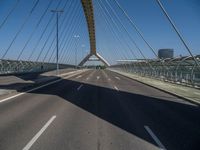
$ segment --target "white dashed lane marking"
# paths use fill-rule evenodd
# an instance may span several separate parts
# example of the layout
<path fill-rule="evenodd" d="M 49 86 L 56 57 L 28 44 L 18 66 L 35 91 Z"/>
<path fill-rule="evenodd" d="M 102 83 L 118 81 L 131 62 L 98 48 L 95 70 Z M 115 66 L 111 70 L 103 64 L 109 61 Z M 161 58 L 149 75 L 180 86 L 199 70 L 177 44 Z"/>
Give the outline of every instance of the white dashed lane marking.
<path fill-rule="evenodd" d="M 118 92 L 119 90 L 115 85 L 114 87 Z"/>
<path fill-rule="evenodd" d="M 77 88 L 78 92 L 83 86 L 83 84 L 82 84 Z"/>
<path fill-rule="evenodd" d="M 50 119 L 40 130 L 29 142 L 23 149 L 24 150 L 29 150 L 31 147 L 37 140 L 48 127 L 54 120 L 56 117 L 57 116 L 52 116 Z"/>
<path fill-rule="evenodd" d="M 118 77 L 114 77 L 119 80 L 121 79 Z"/>
<path fill-rule="evenodd" d="M 144 126 L 144 127 L 149 134 L 152 138 L 157 144 L 160 148 L 162 150 L 167 150 L 165 147 L 158 138 L 148 126 Z"/>
<path fill-rule="evenodd" d="M 83 77 L 80 75 L 81 76 L 77 76 L 76 79 Z"/>

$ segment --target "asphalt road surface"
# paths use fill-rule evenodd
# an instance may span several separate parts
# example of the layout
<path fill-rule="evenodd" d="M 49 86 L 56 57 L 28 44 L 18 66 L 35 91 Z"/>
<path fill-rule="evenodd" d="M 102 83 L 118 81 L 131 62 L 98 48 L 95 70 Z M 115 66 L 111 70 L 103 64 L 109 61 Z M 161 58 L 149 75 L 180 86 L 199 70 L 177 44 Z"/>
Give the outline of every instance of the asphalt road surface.
<path fill-rule="evenodd" d="M 132 80 L 113 72 L 106 70 L 89 70 L 82 73 L 76 74 L 72 76 L 66 76 L 63 80 L 37 90 L 0 102 L 0 150 L 93 150 L 182 150 L 200 150 L 200 111 L 199 106 L 190 103 L 158 90 Z"/>

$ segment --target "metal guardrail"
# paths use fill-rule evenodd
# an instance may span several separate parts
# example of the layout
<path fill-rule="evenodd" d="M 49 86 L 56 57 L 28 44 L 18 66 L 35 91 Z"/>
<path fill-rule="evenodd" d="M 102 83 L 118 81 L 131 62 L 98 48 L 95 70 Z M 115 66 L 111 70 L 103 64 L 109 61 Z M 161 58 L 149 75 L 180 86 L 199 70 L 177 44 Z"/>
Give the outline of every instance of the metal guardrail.
<path fill-rule="evenodd" d="M 56 69 L 56 63 L 46 63 L 40 62 L 24 61 L 7 60 L 0 60 L 0 75 L 11 74 L 27 73 L 36 72 L 42 72 L 54 70 Z M 74 66 L 72 65 L 64 64 L 60 64 L 59 67 L 60 69 L 69 68 L 74 68 Z"/>
<path fill-rule="evenodd" d="M 178 58 L 174 58 L 161 60 L 149 60 L 147 64 L 147 62 L 143 61 L 137 62 L 126 62 L 109 67 L 113 69 L 131 73 L 134 73 L 142 76 L 153 77 L 153 78 L 174 83 L 179 84 L 196 87 L 200 87 L 200 68 L 198 68 L 196 64 L 192 58 L 190 57 L 182 57 Z M 200 55 L 194 57 L 200 62 Z M 151 64 L 152 68 L 150 68 L 148 63 L 149 63 Z M 162 66 L 163 62 L 165 67 Z"/>

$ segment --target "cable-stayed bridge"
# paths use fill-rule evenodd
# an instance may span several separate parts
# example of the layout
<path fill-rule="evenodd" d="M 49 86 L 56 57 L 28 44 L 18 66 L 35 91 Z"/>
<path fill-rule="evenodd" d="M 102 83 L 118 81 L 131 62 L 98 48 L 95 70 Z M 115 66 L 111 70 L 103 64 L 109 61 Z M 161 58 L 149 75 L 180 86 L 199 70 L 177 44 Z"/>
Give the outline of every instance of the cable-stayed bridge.
<path fill-rule="evenodd" d="M 200 54 L 198 50 L 198 29 L 195 28 L 197 23 L 194 9 L 198 2 L 186 2 L 153 0 L 149 1 L 141 0 L 126 1 L 118 0 L 9 0 L 0 2 L 0 115 L 0 150 L 21 149 L 25 150 L 34 149 L 61 149 L 122 150 L 132 149 L 151 150 L 159 149 L 168 150 L 195 150 L 200 149 L 199 143 L 200 139 L 200 111 L 199 107 L 200 99 Z M 178 3 L 180 8 L 173 10 Z M 184 12 L 193 16 L 188 18 Z"/>

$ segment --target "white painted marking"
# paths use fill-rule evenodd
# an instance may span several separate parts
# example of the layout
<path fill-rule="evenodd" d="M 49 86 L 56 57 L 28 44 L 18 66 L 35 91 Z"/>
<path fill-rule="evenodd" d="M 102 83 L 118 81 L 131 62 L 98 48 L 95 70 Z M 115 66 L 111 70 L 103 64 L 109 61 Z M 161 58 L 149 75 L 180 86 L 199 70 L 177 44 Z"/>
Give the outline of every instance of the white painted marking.
<path fill-rule="evenodd" d="M 66 75 L 72 74 L 78 71 L 73 71 L 71 72 L 70 72 L 62 74 L 57 75 L 57 76 L 62 77 Z"/>
<path fill-rule="evenodd" d="M 108 78 L 108 76 L 105 72 L 104 70 L 103 73 L 106 78 Z"/>
<path fill-rule="evenodd" d="M 109 81 L 111 81 L 110 77 L 108 80 Z"/>
<path fill-rule="evenodd" d="M 55 81 L 54 81 L 43 85 L 32 89 L 25 92 L 20 93 L 10 97 L 4 99 L 0 101 L 0 103 L 1 103 L 8 100 L 12 99 L 25 94 L 36 90 L 47 86 L 58 82 L 64 79 L 60 79 Z"/>
<path fill-rule="evenodd" d="M 114 87 L 118 92 L 119 90 L 115 85 Z"/>
<path fill-rule="evenodd" d="M 86 81 L 90 79 L 93 75 L 95 71 L 92 71 L 86 79 Z"/>
<path fill-rule="evenodd" d="M 162 150 L 167 150 L 165 147 L 158 138 L 148 126 L 144 126 L 144 127 L 146 130 L 157 144 L 161 149 Z"/>
<path fill-rule="evenodd" d="M 114 77 L 119 80 L 121 79 L 118 77 Z"/>
<path fill-rule="evenodd" d="M 199 95 L 200 95 L 200 92 L 194 92 L 194 94 Z"/>
<path fill-rule="evenodd" d="M 80 75 L 81 76 L 77 76 L 76 79 L 83 77 Z"/>
<path fill-rule="evenodd" d="M 37 140 L 48 127 L 54 120 L 56 117 L 57 116 L 52 116 L 48 122 L 41 128 L 43 129 L 40 129 L 40 130 L 29 142 L 23 149 L 24 150 L 29 150 L 31 147 Z"/>
<path fill-rule="evenodd" d="M 100 76 L 97 76 L 97 80 L 101 79 L 100 78 Z"/>
<path fill-rule="evenodd" d="M 77 88 L 78 92 L 83 86 L 83 84 L 82 84 Z"/>
<path fill-rule="evenodd" d="M 72 72 L 74 73 L 75 73 L 77 74 L 73 74 L 72 73 L 71 71 L 69 74 L 72 74 L 64 78 L 59 79 L 48 83 L 38 87 L 31 89 L 21 93 L 15 95 L 4 99 L 0 100 L 0 103 L 7 101 L 20 96 L 34 91 L 42 88 L 47 86 L 61 81 L 61 80 L 69 78 L 74 76 L 80 73 L 81 72 L 83 71 L 74 72 L 76 71 Z"/>

